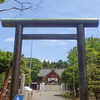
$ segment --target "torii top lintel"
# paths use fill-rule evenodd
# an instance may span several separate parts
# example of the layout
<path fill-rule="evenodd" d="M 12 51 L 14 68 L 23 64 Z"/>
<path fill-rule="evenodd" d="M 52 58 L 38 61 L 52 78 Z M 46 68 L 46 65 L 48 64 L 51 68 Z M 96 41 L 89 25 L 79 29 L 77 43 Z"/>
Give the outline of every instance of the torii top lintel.
<path fill-rule="evenodd" d="M 20 24 L 24 27 L 76 27 L 80 24 L 83 24 L 85 28 L 86 27 L 98 27 L 99 21 L 99 19 L 97 18 L 53 18 L 49 19 L 45 18 L 40 18 L 36 19 L 30 18 L 15 18 L 9 19 L 11 18 L 5 18 L 7 19 L 2 19 L 2 26 L 5 27 L 16 27 L 16 25 Z"/>

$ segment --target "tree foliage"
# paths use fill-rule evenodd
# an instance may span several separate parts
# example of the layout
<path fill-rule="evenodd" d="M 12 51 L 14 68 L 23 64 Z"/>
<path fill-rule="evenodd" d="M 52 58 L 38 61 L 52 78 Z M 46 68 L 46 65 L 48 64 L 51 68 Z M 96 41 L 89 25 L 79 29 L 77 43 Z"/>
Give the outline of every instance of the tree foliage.
<path fill-rule="evenodd" d="M 5 2 L 5 0 L 0 0 L 0 4 Z"/>
<path fill-rule="evenodd" d="M 52 67 L 53 68 L 67 68 L 68 64 L 66 61 L 62 61 L 61 59 L 57 62 L 51 62 L 51 63 L 48 61 L 44 60 L 43 63 L 43 67 L 48 68 Z"/>
<path fill-rule="evenodd" d="M 2 88 L 4 83 L 4 81 L 7 76 L 4 74 L 7 73 L 12 65 L 12 58 L 13 60 L 12 55 L 14 55 L 10 52 L 5 52 L 0 50 L 0 83 L 1 87 L 0 88 Z"/>
<path fill-rule="evenodd" d="M 42 67 L 42 63 L 39 59 L 35 58 L 32 58 L 31 65 L 31 71 L 32 69 L 31 73 L 31 77 L 32 81 L 37 81 L 38 79 L 38 74 L 40 70 Z M 27 58 L 27 67 L 30 68 L 30 58 Z"/>
<path fill-rule="evenodd" d="M 12 65 L 12 53 L 8 52 L 0 51 L 0 73 L 4 72 L 8 70 L 9 70 L 9 69 Z"/>
<path fill-rule="evenodd" d="M 90 37 L 85 40 L 86 57 L 86 59 L 87 73 L 87 77 L 88 87 L 89 93 L 92 92 L 94 93 L 97 100 L 98 100 L 98 96 L 100 92 L 100 81 L 99 83 L 100 77 L 100 39 L 98 38 L 93 38 L 93 36 Z M 77 47 L 75 47 L 69 51 L 68 54 L 67 58 L 68 58 L 69 65 L 67 69 L 63 72 L 62 71 L 61 80 L 62 81 L 66 83 L 69 89 L 73 90 L 73 69 L 72 71 L 74 65 L 75 71 L 75 87 L 78 88 L 78 64 L 77 51 Z"/>
<path fill-rule="evenodd" d="M 5 78 L 5 73 L 4 72 L 0 74 L 0 88 L 3 88 L 3 86 Z"/>
<path fill-rule="evenodd" d="M 11 66 L 12 66 L 12 53 L 9 52 L 0 51 L 0 73 L 2 75 L 2 78 L 4 80 L 0 81 L 0 84 L 3 85 L 1 88 L 2 88 L 2 90 L 0 94 L 0 100 L 2 100 L 6 92 L 6 89 L 8 84 L 9 76 L 11 72 Z M 5 73 L 3 74 L 3 72 Z M 4 75 L 5 74 L 5 75 Z"/>
<path fill-rule="evenodd" d="M 61 80 L 59 81 L 66 83 L 66 84 L 69 89 L 69 90 L 73 91 L 73 73 L 75 78 L 75 88 L 77 95 L 78 93 L 77 88 L 79 87 L 78 78 L 78 64 L 77 51 L 77 47 L 75 47 L 69 51 L 68 54 L 67 58 L 68 58 L 69 65 L 66 70 L 63 71 L 61 75 Z M 74 73 L 73 72 L 73 66 L 74 68 Z"/>

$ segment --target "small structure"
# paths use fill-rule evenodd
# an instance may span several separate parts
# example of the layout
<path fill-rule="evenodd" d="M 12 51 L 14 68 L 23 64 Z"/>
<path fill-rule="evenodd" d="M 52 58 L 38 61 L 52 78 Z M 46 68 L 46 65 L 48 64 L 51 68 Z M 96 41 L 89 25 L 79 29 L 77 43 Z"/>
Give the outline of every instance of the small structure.
<path fill-rule="evenodd" d="M 64 68 L 44 68 L 40 69 L 40 71 L 38 75 L 39 79 L 39 83 L 44 82 L 46 84 L 52 85 L 59 84 L 60 84 L 61 73 L 66 69 Z"/>
<path fill-rule="evenodd" d="M 23 96 L 24 100 L 31 100 L 29 99 L 33 98 L 33 91 L 30 87 L 26 86 L 24 88 L 24 95 Z"/>
<path fill-rule="evenodd" d="M 30 86 L 31 89 L 36 90 L 37 90 L 37 82 L 32 82 Z"/>

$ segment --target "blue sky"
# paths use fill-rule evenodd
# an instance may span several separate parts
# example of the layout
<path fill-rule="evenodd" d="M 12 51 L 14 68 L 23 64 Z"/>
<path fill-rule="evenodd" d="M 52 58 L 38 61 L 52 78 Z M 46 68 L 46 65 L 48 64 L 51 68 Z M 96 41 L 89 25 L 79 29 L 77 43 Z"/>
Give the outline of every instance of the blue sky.
<path fill-rule="evenodd" d="M 16 10 L 12 10 L 3 12 L 0 12 L 0 19 L 5 18 L 99 18 L 100 20 L 100 0 L 43 0 L 41 4 L 40 3 L 40 8 L 38 8 L 34 11 L 33 9 L 33 12 L 29 10 L 26 11 L 21 14 L 20 13 L 20 12 Z M 75 40 L 33 40 L 33 45 L 32 56 L 33 58 L 37 58 L 41 61 L 45 60 L 49 60 L 51 62 L 56 62 L 60 59 L 62 59 L 64 61 L 68 60 L 67 59 L 67 52 L 75 46 L 77 46 L 77 41 Z M 0 49 L 4 51 L 9 51 L 13 52 L 14 44 L 15 32 L 15 28 L 4 28 L 0 23 Z M 24 28 L 23 30 L 23 34 L 76 34 L 76 29 L 74 28 Z M 98 25 L 98 28 L 85 28 L 85 38 L 91 37 L 91 36 L 100 38 L 100 28 Z M 22 54 L 26 55 L 24 56 L 26 57 L 30 57 L 31 45 L 32 40 L 24 40 L 22 43 Z M 2 9 L 11 7 L 16 6 L 21 6 L 12 0 L 6 0 L 6 2 L 5 3 L 0 5 L 0 10 Z M 36 3 L 35 4 L 39 2 L 39 0 L 27 0 L 34 3 Z"/>

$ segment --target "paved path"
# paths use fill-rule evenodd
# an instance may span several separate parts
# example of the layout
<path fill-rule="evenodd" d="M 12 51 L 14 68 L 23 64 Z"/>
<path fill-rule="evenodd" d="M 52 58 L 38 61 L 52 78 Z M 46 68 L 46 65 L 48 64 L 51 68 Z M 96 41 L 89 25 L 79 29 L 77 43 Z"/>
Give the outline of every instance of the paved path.
<path fill-rule="evenodd" d="M 66 100 L 66 98 L 65 98 L 61 95 L 59 91 L 46 91 L 42 92 L 38 91 L 34 91 L 34 95 L 32 100 Z"/>
<path fill-rule="evenodd" d="M 61 86 L 59 85 L 45 85 L 44 87 L 44 91 L 60 91 L 61 89 L 60 90 Z"/>

